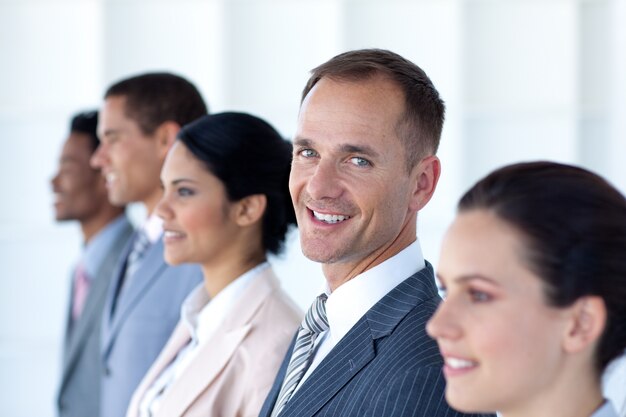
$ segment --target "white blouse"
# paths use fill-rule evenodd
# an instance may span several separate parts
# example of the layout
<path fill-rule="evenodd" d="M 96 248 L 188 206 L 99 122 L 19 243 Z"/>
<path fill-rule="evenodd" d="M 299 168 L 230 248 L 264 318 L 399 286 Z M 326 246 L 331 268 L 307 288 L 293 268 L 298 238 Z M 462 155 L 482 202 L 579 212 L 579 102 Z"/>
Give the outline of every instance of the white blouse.
<path fill-rule="evenodd" d="M 189 343 L 178 353 L 176 357 L 147 390 L 139 405 L 139 417 L 150 417 L 158 411 L 162 397 L 175 382 L 194 359 L 200 347 L 208 341 L 219 326 L 229 315 L 232 307 L 239 297 L 255 278 L 264 270 L 269 267 L 269 262 L 264 262 L 237 278 L 210 300 L 203 283 L 199 284 L 184 301 L 181 307 L 181 321 L 188 329 L 191 337 Z"/>

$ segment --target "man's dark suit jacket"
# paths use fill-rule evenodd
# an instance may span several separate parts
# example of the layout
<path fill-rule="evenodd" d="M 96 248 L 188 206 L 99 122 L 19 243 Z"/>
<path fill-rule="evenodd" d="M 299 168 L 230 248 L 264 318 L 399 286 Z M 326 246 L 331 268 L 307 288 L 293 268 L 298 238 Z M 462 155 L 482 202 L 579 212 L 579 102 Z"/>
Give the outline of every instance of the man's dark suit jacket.
<path fill-rule="evenodd" d="M 445 382 L 442 372 L 443 363 L 435 341 L 426 334 L 425 325 L 436 309 L 440 299 L 436 289 L 432 267 L 428 264 L 425 268 L 399 284 L 368 311 L 330 352 L 298 389 L 282 411 L 280 417 L 334 416 L 339 417 L 435 417 L 464 415 L 451 409 L 444 400 Z M 260 417 L 269 417 L 284 378 L 293 347 L 293 342 L 261 411 Z"/>

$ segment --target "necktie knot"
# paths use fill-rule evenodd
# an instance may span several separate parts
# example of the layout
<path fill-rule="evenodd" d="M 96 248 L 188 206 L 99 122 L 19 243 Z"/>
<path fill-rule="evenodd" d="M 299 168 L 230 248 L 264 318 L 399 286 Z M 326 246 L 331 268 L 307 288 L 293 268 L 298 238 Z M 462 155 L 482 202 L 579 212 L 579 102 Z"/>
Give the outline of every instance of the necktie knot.
<path fill-rule="evenodd" d="M 147 234 L 144 230 L 138 230 L 137 234 L 133 243 L 133 246 L 129 255 L 129 263 L 135 262 L 141 259 L 145 253 L 146 249 L 150 246 L 150 241 Z"/>
<path fill-rule="evenodd" d="M 147 234 L 144 230 L 139 230 L 136 235 L 133 244 L 132 248 L 128 256 L 127 261 L 125 277 L 127 278 L 131 277 L 138 268 L 140 264 L 142 259 L 150 245 L 150 241 Z"/>
<path fill-rule="evenodd" d="M 327 294 L 320 294 L 314 301 L 304 317 L 302 324 L 303 329 L 315 334 L 319 334 L 325 331 L 329 328 L 328 318 L 327 318 L 325 305 L 327 298 Z"/>

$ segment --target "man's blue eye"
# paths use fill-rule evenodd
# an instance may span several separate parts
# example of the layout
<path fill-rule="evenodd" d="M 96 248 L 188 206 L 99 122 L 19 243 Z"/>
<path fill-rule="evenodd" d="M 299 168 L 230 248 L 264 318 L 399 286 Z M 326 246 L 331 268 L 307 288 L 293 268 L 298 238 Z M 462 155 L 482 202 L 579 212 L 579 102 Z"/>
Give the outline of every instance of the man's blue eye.
<path fill-rule="evenodd" d="M 300 151 L 300 155 L 306 158 L 313 157 L 316 155 L 315 151 L 314 151 L 310 149 L 304 149 Z"/>
<path fill-rule="evenodd" d="M 366 166 L 370 165 L 370 162 L 367 160 L 363 158 L 357 157 L 353 157 L 349 160 L 355 165 L 360 166 Z"/>

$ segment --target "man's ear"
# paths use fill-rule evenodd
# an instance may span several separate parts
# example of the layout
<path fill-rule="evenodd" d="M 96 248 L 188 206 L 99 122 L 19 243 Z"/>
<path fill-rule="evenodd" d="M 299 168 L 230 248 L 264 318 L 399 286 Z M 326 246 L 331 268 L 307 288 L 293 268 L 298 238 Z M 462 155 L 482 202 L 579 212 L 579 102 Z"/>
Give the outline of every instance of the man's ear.
<path fill-rule="evenodd" d="M 571 353 L 576 353 L 582 351 L 599 339 L 606 325 L 607 313 L 605 304 L 602 298 L 598 296 L 585 296 L 576 301 L 570 308 L 571 310 L 570 322 L 563 339 L 563 347 L 566 352 Z"/>
<path fill-rule="evenodd" d="M 415 185 L 410 202 L 410 209 L 414 211 L 419 211 L 429 202 L 436 188 L 440 176 L 441 170 L 440 162 L 437 156 L 431 155 L 421 160 L 419 164 L 412 169 L 412 176 Z"/>
<path fill-rule="evenodd" d="M 164 160 L 168 152 L 176 140 L 178 132 L 180 131 L 180 125 L 173 121 L 165 121 L 155 130 L 154 137 L 156 141 L 156 145 L 158 148 L 159 156 Z"/>
<path fill-rule="evenodd" d="M 245 197 L 238 201 L 237 201 L 234 214 L 236 223 L 240 226 L 249 226 L 259 221 L 262 217 L 265 211 L 267 204 L 267 197 L 263 194 L 253 194 Z"/>

